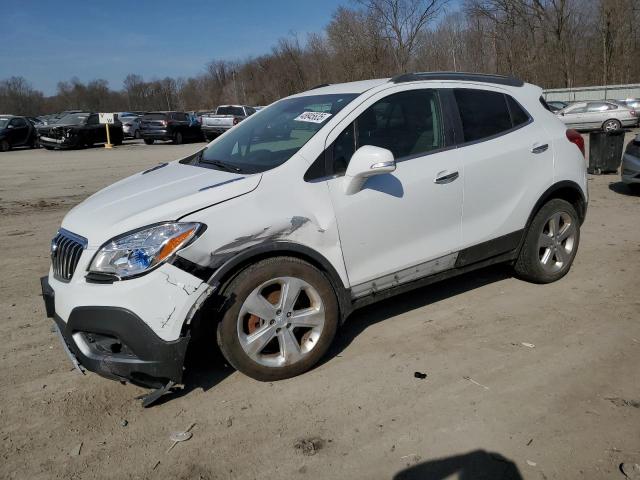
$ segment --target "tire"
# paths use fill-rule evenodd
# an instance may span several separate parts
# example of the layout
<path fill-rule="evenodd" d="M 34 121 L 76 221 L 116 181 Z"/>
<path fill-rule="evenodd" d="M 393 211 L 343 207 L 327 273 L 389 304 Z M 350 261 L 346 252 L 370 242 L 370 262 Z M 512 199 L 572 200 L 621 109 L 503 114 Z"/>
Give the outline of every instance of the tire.
<path fill-rule="evenodd" d="M 261 381 L 273 381 L 297 376 L 312 368 L 326 352 L 335 336 L 339 320 L 339 311 L 335 293 L 328 279 L 318 270 L 306 262 L 292 257 L 277 257 L 263 260 L 251 265 L 236 276 L 222 292 L 226 302 L 217 330 L 217 340 L 222 353 L 233 367 L 252 378 Z M 279 300 L 284 289 L 284 306 Z M 288 290 L 298 294 L 286 296 Z M 262 317 L 249 312 L 259 312 Z"/>
<path fill-rule="evenodd" d="M 5 152 L 9 151 L 11 147 L 8 141 L 7 140 L 4 140 L 0 141 L 0 152 Z"/>
<path fill-rule="evenodd" d="M 575 209 L 570 203 L 561 199 L 552 199 L 543 206 L 536 214 L 528 229 L 524 242 L 514 267 L 517 275 L 522 279 L 535 283 L 545 284 L 559 280 L 569 271 L 578 249 L 580 236 L 580 222 Z"/>
<path fill-rule="evenodd" d="M 612 132 L 620 130 L 622 126 L 620 121 L 616 119 L 609 119 L 602 123 L 602 130 L 606 132 Z"/>
<path fill-rule="evenodd" d="M 144 139 L 144 143 L 147 145 L 151 145 L 154 144 L 154 139 Z"/>
<path fill-rule="evenodd" d="M 181 132 L 176 132 L 174 136 L 174 144 L 179 145 L 183 143 L 183 136 Z"/>
<path fill-rule="evenodd" d="M 133 137 L 135 139 L 140 139 L 141 137 L 140 131 L 138 130 L 136 130 Z"/>

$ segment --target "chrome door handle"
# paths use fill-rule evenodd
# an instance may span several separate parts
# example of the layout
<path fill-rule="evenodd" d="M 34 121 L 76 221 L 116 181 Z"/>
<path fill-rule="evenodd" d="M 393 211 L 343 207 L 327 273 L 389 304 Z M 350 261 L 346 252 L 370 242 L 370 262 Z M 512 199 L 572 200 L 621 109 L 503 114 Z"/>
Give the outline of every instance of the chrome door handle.
<path fill-rule="evenodd" d="M 457 179 L 459 177 L 459 173 L 460 172 L 456 171 L 451 173 L 446 173 L 442 175 L 438 176 L 434 179 L 434 183 L 439 184 L 445 184 L 450 183 Z"/>
<path fill-rule="evenodd" d="M 535 143 L 531 150 L 532 153 L 537 154 L 545 152 L 549 147 L 549 144 L 535 145 Z"/>

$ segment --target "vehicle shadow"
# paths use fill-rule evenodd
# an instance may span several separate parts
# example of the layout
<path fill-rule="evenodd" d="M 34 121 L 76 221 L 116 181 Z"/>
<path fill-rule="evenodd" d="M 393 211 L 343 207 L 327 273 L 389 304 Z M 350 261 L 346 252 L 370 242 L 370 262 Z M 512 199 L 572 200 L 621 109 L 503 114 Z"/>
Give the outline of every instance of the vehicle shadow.
<path fill-rule="evenodd" d="M 454 477 L 460 480 L 522 480 L 522 476 L 514 462 L 497 453 L 489 452 L 482 450 L 476 450 L 469 453 L 422 462 L 407 468 L 394 475 L 393 480 L 439 480 L 447 478 L 455 478 L 451 475 L 458 474 Z"/>
<path fill-rule="evenodd" d="M 353 313 L 339 330 L 332 346 L 318 365 L 322 365 L 338 355 L 349 346 L 354 339 L 370 326 L 414 309 L 426 306 L 437 302 L 498 281 L 512 277 L 512 269 L 506 265 L 495 265 L 481 270 L 469 273 L 387 299 L 366 307 Z M 198 388 L 205 392 L 214 387 L 236 371 L 229 365 L 217 346 L 215 327 L 213 322 L 202 322 L 194 326 L 198 329 L 192 337 L 187 353 L 185 364 L 186 369 L 182 388 L 173 387 L 170 394 L 161 396 L 153 405 L 159 405 L 187 395 Z"/>
<path fill-rule="evenodd" d="M 357 336 L 361 334 L 365 329 L 377 323 L 418 308 L 433 304 L 445 299 L 450 298 L 492 283 L 512 277 L 514 272 L 509 265 L 502 264 L 489 267 L 462 275 L 399 295 L 373 304 L 356 311 L 346 319 L 345 323 L 338 331 L 331 347 L 320 363 L 324 364 L 345 350 Z"/>
<path fill-rule="evenodd" d="M 609 189 L 614 192 L 620 194 L 630 196 L 639 196 L 639 194 L 635 192 L 626 184 L 620 181 L 614 182 L 609 183 Z"/>
<path fill-rule="evenodd" d="M 197 330 L 190 341 L 185 360 L 185 372 L 181 388 L 175 387 L 170 390 L 170 394 L 165 394 L 153 403 L 154 407 L 187 395 L 194 390 L 201 389 L 205 392 L 214 387 L 235 372 L 234 368 L 228 365 L 217 344 L 215 326 L 210 323 L 203 322 L 196 325 Z"/>

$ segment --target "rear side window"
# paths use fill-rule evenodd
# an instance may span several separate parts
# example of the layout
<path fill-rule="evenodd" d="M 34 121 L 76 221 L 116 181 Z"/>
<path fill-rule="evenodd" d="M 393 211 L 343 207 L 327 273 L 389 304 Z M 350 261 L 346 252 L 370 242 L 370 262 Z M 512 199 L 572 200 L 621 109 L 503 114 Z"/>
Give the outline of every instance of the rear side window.
<path fill-rule="evenodd" d="M 26 126 L 26 123 L 24 119 L 20 118 L 15 118 L 11 120 L 11 125 L 15 126 L 16 127 L 22 127 Z"/>
<path fill-rule="evenodd" d="M 479 140 L 499 134 L 511 129 L 512 125 L 511 117 L 505 97 L 502 93 L 483 90 L 467 89 L 455 89 L 454 93 L 458 107 L 462 124 L 465 143 Z"/>
<path fill-rule="evenodd" d="M 517 101 L 510 96 L 505 94 L 511 115 L 512 121 L 512 126 L 515 127 L 528 123 L 530 119 L 529 115 L 527 114 Z"/>

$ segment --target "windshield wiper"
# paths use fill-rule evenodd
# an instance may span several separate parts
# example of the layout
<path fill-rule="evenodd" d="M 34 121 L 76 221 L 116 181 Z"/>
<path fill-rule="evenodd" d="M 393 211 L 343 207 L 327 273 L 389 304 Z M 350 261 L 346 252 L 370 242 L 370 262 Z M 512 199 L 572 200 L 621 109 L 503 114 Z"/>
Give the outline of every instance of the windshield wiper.
<path fill-rule="evenodd" d="M 202 164 L 203 163 L 207 163 L 215 166 L 227 171 L 239 173 L 243 172 L 242 171 L 242 169 L 233 165 L 232 164 L 217 160 L 213 160 L 201 159 Z"/>

